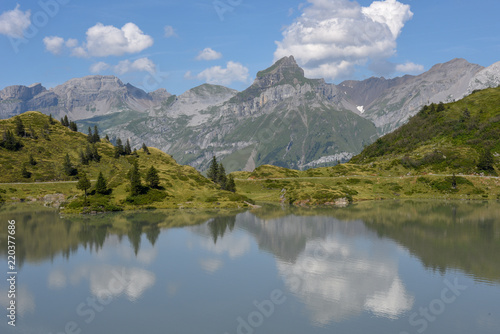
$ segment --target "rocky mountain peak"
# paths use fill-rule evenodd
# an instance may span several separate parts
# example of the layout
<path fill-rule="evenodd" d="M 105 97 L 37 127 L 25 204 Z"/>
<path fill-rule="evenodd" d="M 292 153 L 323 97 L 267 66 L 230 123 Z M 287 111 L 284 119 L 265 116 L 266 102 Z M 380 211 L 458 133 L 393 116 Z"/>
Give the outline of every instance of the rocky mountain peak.
<path fill-rule="evenodd" d="M 294 85 L 298 84 L 303 83 L 305 79 L 304 74 L 304 70 L 298 66 L 293 56 L 292 56 L 282 58 L 266 70 L 261 71 L 257 73 L 257 77 L 255 80 L 253 85 L 259 86 L 261 88 L 267 88 L 278 85 L 283 84 L 290 84 Z"/>

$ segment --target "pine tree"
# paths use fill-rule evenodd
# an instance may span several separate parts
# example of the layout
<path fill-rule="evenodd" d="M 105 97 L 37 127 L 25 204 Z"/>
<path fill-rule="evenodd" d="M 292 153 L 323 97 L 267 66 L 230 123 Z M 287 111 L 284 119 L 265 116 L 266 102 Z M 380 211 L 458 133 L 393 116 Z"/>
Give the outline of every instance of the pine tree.
<path fill-rule="evenodd" d="M 141 181 L 137 159 L 135 159 L 132 167 L 128 174 L 128 175 L 130 182 L 131 196 L 135 196 L 140 194 L 142 190 L 142 186 Z"/>
<path fill-rule="evenodd" d="M 124 149 L 124 154 L 127 155 L 131 155 L 132 151 L 129 139 L 128 138 Z"/>
<path fill-rule="evenodd" d="M 55 123 L 55 122 L 52 116 L 52 114 L 50 114 L 49 117 L 49 121 L 48 121 L 50 125 L 56 124 Z"/>
<path fill-rule="evenodd" d="M 107 182 L 104 177 L 101 171 L 98 176 L 95 188 L 96 193 L 101 194 L 107 194 L 108 192 L 107 186 Z"/>
<path fill-rule="evenodd" d="M 75 132 L 79 131 L 78 130 L 77 124 L 75 122 L 71 121 L 69 125 L 70 130 L 74 131 Z"/>
<path fill-rule="evenodd" d="M 93 143 L 94 138 L 91 127 L 88 127 L 88 131 L 87 140 L 89 143 Z"/>
<path fill-rule="evenodd" d="M 225 169 L 222 163 L 220 163 L 219 166 L 217 178 L 217 182 L 221 187 L 222 190 L 225 190 L 226 188 L 227 177 L 225 171 Z"/>
<path fill-rule="evenodd" d="M 18 116 L 17 116 L 14 118 L 15 122 L 15 133 L 19 136 L 25 136 L 25 134 L 26 134 L 24 125 L 20 117 Z"/>
<path fill-rule="evenodd" d="M 213 158 L 208 170 L 207 175 L 208 178 L 214 182 L 217 182 L 218 172 L 219 169 L 216 157 L 214 155 Z"/>
<path fill-rule="evenodd" d="M 159 186 L 160 181 L 159 177 L 158 172 L 154 167 L 155 166 L 151 166 L 148 170 L 146 174 L 145 180 L 149 187 L 154 188 L 158 188 Z"/>
<path fill-rule="evenodd" d="M 29 157 L 29 164 L 33 166 L 34 166 L 38 163 L 37 162 L 34 158 L 32 154 L 30 154 Z"/>
<path fill-rule="evenodd" d="M 108 134 L 106 134 L 105 139 L 107 142 L 111 142 L 110 141 Z"/>
<path fill-rule="evenodd" d="M 61 125 L 65 126 L 64 125 L 64 119 L 62 116 L 60 120 Z"/>
<path fill-rule="evenodd" d="M 67 127 L 69 126 L 69 120 L 67 115 L 65 115 L 63 119 L 63 123 L 62 124 Z"/>
<path fill-rule="evenodd" d="M 94 126 L 93 143 L 97 143 L 100 142 L 100 138 L 97 125 Z"/>
<path fill-rule="evenodd" d="M 91 149 L 92 153 L 92 159 L 96 162 L 100 162 L 101 158 L 101 156 L 98 152 L 98 150 L 95 144 L 93 144 Z"/>
<path fill-rule="evenodd" d="M 116 141 L 115 150 L 115 158 L 117 158 L 124 154 L 124 148 L 122 142 L 122 141 L 119 137 Z"/>
<path fill-rule="evenodd" d="M 80 163 L 83 165 L 88 165 L 89 161 L 89 160 L 86 154 L 83 150 L 80 150 L 79 156 L 80 158 Z"/>
<path fill-rule="evenodd" d="M 87 191 L 91 186 L 91 184 L 85 172 L 82 172 L 78 174 L 78 178 L 79 178 L 77 185 L 77 189 L 84 191 L 85 197 L 86 199 L 87 195 Z"/>
<path fill-rule="evenodd" d="M 23 166 L 21 172 L 21 173 L 24 179 L 25 178 L 30 178 L 32 174 L 33 173 L 29 172 L 25 166 Z"/>
<path fill-rule="evenodd" d="M 73 176 L 77 174 L 77 170 L 73 166 L 70 159 L 69 154 L 66 154 L 63 164 L 63 169 L 66 175 L 71 176 Z"/>
<path fill-rule="evenodd" d="M 483 171 L 490 172 L 494 171 L 494 158 L 492 154 L 490 149 L 484 149 L 480 156 L 479 162 L 477 166 L 479 170 Z"/>
<path fill-rule="evenodd" d="M 148 148 L 145 144 L 144 142 L 142 145 L 142 149 L 144 152 L 145 153 L 149 155 L 150 153 Z"/>
<path fill-rule="evenodd" d="M 237 191 L 236 190 L 235 182 L 233 177 L 230 173 L 227 178 L 226 186 L 226 190 L 233 192 Z"/>
<path fill-rule="evenodd" d="M 18 151 L 23 146 L 21 142 L 15 138 L 14 134 L 9 130 L 6 130 L 3 135 L 2 141 L 0 145 L 1 146 L 8 150 L 13 151 Z"/>

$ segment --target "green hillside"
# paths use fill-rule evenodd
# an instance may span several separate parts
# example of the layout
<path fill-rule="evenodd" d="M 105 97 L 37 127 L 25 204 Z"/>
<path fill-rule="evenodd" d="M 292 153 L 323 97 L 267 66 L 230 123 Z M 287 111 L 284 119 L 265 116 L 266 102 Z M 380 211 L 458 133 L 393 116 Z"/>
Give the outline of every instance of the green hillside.
<path fill-rule="evenodd" d="M 34 201 L 41 200 L 44 195 L 57 193 L 64 194 L 66 211 L 93 211 L 131 209 L 150 207 L 165 208 L 194 207 L 242 207 L 246 198 L 231 192 L 221 190 L 192 167 L 179 165 L 171 156 L 154 148 L 149 148 L 149 154 L 142 149 L 132 154 L 115 157 L 115 147 L 104 138 L 92 146 L 87 139 L 87 135 L 72 131 L 57 121 L 50 122 L 49 117 L 38 112 L 27 112 L 17 117 L 0 121 L 0 132 L 3 136 L 0 145 L 0 195 L 3 200 L 13 201 L 24 200 Z M 143 183 L 139 194 L 131 197 L 131 185 L 127 175 L 134 165 L 135 160 Z M 160 183 L 158 189 L 148 188 L 145 181 L 146 173 L 153 165 L 158 172 Z M 77 189 L 76 182 L 84 172 L 91 181 L 92 186 L 89 190 L 90 195 L 85 201 L 83 191 Z M 109 190 L 107 194 L 94 194 L 95 184 L 100 171 L 106 180 Z M 86 164 L 81 160 L 81 154 L 89 149 L 98 151 L 100 162 L 91 161 Z M 26 131 L 24 135 L 16 135 L 16 124 L 20 119 Z M 73 171 L 69 173 L 64 165 L 66 154 L 69 157 Z M 8 146 L 9 133 L 13 134 L 13 139 L 17 147 Z"/>
<path fill-rule="evenodd" d="M 298 171 L 268 165 L 260 166 L 252 172 L 237 172 L 233 173 L 239 191 L 257 201 L 284 202 L 296 204 L 322 204 L 334 202 L 340 197 L 355 201 L 379 199 L 424 198 L 457 199 L 500 199 L 500 180 L 497 176 L 500 170 L 500 87 L 476 92 L 460 101 L 448 104 L 435 104 L 425 107 L 405 125 L 368 146 L 348 163 L 335 166 Z"/>
<path fill-rule="evenodd" d="M 500 87 L 476 92 L 461 100 L 453 103 L 426 106 L 406 124 L 395 131 L 379 139 L 374 143 L 365 148 L 362 153 L 352 159 L 350 163 L 359 164 L 375 164 L 379 163 L 388 164 L 394 169 L 401 168 L 406 170 L 422 172 L 451 172 L 468 174 L 473 173 L 497 174 L 499 170 L 498 157 L 500 150 Z"/>

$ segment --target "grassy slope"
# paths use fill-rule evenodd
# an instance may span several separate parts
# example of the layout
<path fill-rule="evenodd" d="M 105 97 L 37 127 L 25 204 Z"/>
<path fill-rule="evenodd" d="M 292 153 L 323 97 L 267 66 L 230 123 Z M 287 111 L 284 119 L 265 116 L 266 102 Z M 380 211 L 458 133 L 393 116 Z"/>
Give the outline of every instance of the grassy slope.
<path fill-rule="evenodd" d="M 500 173 L 498 154 L 500 150 L 500 87 L 477 92 L 460 101 L 444 105 L 444 110 L 431 112 L 430 108 L 416 115 L 405 125 L 396 131 L 381 138 L 348 163 L 332 167 L 311 169 L 306 171 L 296 171 L 267 165 L 256 168 L 252 173 L 234 172 L 240 192 L 258 201 L 290 201 L 296 204 L 308 203 L 310 204 L 330 202 L 341 193 L 352 196 L 353 200 L 387 199 L 392 198 L 444 198 L 467 199 L 500 199 L 500 179 L 493 177 L 480 177 L 465 174 L 477 174 L 482 172 L 476 168 L 480 154 L 485 147 L 489 147 L 495 156 L 495 174 Z M 458 174 L 455 180 L 458 185 L 454 189 L 452 185 L 452 173 Z M 466 108 L 469 114 L 467 118 Z"/>
<path fill-rule="evenodd" d="M 20 116 L 26 128 L 31 126 L 38 135 L 38 139 L 22 138 L 23 147 L 20 151 L 12 152 L 0 147 L 0 183 L 15 183 L 20 182 L 26 184 L 0 184 L 0 195 L 5 199 L 37 199 L 46 194 L 63 193 L 69 198 L 75 195 L 81 196 L 81 191 L 77 191 L 75 183 L 44 183 L 28 184 L 28 182 L 49 181 L 71 181 L 77 178 L 66 176 L 63 171 L 62 164 L 65 154 L 69 154 L 72 162 L 77 169 L 86 172 L 91 180 L 96 180 L 99 172 L 103 173 L 113 191 L 109 198 L 105 196 L 100 199 L 127 208 L 137 208 L 137 206 L 128 204 L 124 202 L 128 194 L 129 183 L 126 177 L 127 172 L 131 169 L 134 156 L 124 156 L 114 159 L 114 146 L 104 140 L 96 144 L 99 152 L 102 157 L 100 163 L 92 162 L 88 165 L 81 165 L 78 158 L 80 149 L 85 149 L 87 142 L 86 135 L 78 132 L 72 132 L 58 122 L 50 126 L 50 133 L 48 141 L 41 136 L 41 130 L 48 120 L 48 116 L 35 112 L 27 112 Z M 138 155 L 140 171 L 143 177 L 150 166 L 154 166 L 159 172 L 161 184 L 165 189 L 162 191 L 166 196 L 164 200 L 146 204 L 150 206 L 165 208 L 190 207 L 237 207 L 242 205 L 242 198 L 235 194 L 220 190 L 210 181 L 205 178 L 192 167 L 178 165 L 172 157 L 151 147 L 149 156 L 139 149 Z M 14 128 L 14 119 L 0 120 L 0 131 Z M 21 172 L 23 164 L 33 175 L 28 179 L 22 177 Z M 38 163 L 34 167 L 28 163 L 30 153 Z"/>
<path fill-rule="evenodd" d="M 476 92 L 460 101 L 444 105 L 444 110 L 440 111 L 425 108 L 407 123 L 395 131 L 379 139 L 350 161 L 359 164 L 381 164 L 396 167 L 402 166 L 409 170 L 415 170 L 419 172 L 441 172 L 472 173 L 478 171 L 476 167 L 481 153 L 486 147 L 496 153 L 500 152 L 500 87 Z"/>

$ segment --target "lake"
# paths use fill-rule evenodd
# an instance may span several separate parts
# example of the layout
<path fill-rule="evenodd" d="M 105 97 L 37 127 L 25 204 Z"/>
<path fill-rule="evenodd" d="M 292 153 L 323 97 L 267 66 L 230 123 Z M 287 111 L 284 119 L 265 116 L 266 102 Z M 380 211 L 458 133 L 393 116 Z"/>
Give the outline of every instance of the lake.
<path fill-rule="evenodd" d="M 258 210 L 243 212 L 150 211 L 79 217 L 61 217 L 56 210 L 28 205 L 0 206 L 0 270 L 7 279 L 7 233 L 9 220 L 16 220 L 16 327 L 8 325 L 9 285 L 4 277 L 0 286 L 0 304 L 3 310 L 0 333 L 117 333 L 122 334 L 153 333 L 214 333 L 218 334 L 251 333 L 389 333 L 402 334 L 425 333 L 500 333 L 500 202 L 383 201 L 360 203 L 344 208 L 323 208 L 313 209 L 267 206 Z"/>

